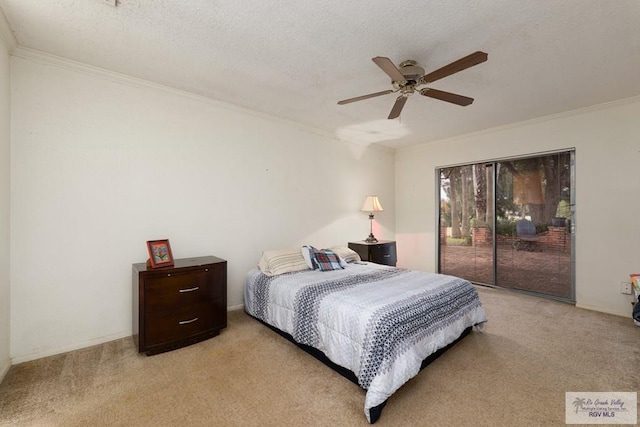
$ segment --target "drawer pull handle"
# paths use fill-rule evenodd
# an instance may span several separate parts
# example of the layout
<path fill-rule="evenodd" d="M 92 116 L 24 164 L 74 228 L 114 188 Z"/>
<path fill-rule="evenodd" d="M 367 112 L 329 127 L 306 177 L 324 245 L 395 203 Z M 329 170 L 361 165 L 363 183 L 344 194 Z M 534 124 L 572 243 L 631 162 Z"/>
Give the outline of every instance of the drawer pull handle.
<path fill-rule="evenodd" d="M 198 317 L 188 320 L 182 321 L 177 322 L 180 324 L 178 325 L 183 325 L 192 323 L 198 320 Z"/>
<path fill-rule="evenodd" d="M 197 290 L 200 288 L 198 286 L 194 287 L 185 289 L 180 289 L 179 292 L 181 293 L 192 292 Z"/>
<path fill-rule="evenodd" d="M 388 255 L 383 255 L 384 258 L 389 258 L 390 256 L 390 254 L 386 254 Z"/>

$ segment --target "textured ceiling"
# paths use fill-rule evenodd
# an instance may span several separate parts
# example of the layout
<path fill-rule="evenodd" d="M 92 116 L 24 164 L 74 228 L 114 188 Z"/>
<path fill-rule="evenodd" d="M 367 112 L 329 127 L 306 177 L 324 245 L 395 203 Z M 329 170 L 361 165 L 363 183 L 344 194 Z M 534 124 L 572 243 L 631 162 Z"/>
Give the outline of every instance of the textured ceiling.
<path fill-rule="evenodd" d="M 175 0 L 118 0 L 118 7 L 111 7 L 106 0 L 0 0 L 1 5 L 20 47 L 26 47 L 220 100 L 318 128 L 349 140 L 399 147 L 430 141 L 633 96 L 640 95 L 640 0 L 483 0 L 413 1 L 374 2 L 362 0 L 269 1 Z M 396 64 L 412 58 L 429 72 L 477 50 L 489 53 L 489 61 L 433 83 L 431 87 L 476 98 L 472 106 L 462 107 L 417 95 L 410 97 L 399 120 L 386 120 L 396 96 L 392 94 L 341 106 L 336 101 L 392 88 L 389 79 L 370 59 L 376 56 L 387 56 Z"/>

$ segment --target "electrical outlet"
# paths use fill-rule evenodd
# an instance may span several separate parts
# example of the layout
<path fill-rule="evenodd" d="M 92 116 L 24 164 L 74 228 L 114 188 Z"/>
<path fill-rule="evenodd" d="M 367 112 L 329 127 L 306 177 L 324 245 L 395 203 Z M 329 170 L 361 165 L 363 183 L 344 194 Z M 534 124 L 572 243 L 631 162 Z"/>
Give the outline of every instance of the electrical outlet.
<path fill-rule="evenodd" d="M 621 284 L 620 290 L 621 294 L 625 294 L 628 295 L 632 294 L 632 286 L 631 282 L 621 282 L 620 286 Z"/>

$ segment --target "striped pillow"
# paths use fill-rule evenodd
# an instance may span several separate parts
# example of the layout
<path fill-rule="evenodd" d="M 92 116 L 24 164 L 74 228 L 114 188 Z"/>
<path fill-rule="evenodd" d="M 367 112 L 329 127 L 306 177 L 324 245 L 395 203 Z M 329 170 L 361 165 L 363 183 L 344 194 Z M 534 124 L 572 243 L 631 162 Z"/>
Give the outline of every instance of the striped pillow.
<path fill-rule="evenodd" d="M 301 271 L 309 269 L 299 249 L 283 249 L 279 250 L 274 250 L 264 251 L 261 259 L 258 265 L 259 269 L 267 276 L 273 276 L 291 272 Z"/>
<path fill-rule="evenodd" d="M 351 249 L 347 247 L 339 246 L 335 246 L 328 248 L 328 249 L 334 252 L 348 263 L 353 262 L 360 262 L 361 258 L 358 253 Z"/>

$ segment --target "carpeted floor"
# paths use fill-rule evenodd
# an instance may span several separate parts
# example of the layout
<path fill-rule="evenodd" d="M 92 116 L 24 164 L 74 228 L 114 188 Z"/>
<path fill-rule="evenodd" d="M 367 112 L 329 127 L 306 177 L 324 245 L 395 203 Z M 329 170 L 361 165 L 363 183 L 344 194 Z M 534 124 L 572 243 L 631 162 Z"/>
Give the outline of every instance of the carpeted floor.
<path fill-rule="evenodd" d="M 365 392 L 241 311 L 229 312 L 228 328 L 217 337 L 189 347 L 150 357 L 138 354 L 130 338 L 14 366 L 0 386 L 0 425 L 33 426 L 322 426 L 367 426 L 363 410 Z M 640 327 L 634 326 L 631 319 L 578 309 L 570 305 L 509 292 L 480 288 L 480 294 L 489 319 L 483 334 L 475 331 L 420 373 L 393 395 L 376 426 L 428 425 L 435 426 L 560 426 L 565 424 L 565 391 L 638 391 L 640 387 Z"/>

